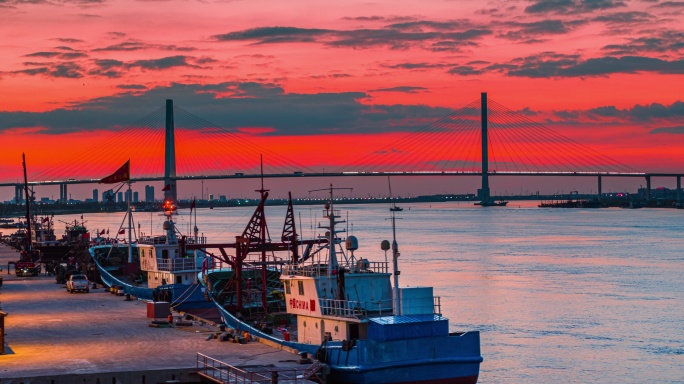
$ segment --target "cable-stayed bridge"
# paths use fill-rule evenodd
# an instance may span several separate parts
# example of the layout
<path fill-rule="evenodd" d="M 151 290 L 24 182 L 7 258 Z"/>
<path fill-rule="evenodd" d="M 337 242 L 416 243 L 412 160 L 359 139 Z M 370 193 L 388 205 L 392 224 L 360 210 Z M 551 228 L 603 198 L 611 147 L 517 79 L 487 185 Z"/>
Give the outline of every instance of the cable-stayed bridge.
<path fill-rule="evenodd" d="M 480 177 L 483 183 L 478 196 L 485 203 L 490 201 L 489 177 L 542 176 L 596 177 L 599 199 L 602 191 L 602 177 L 643 177 L 650 192 L 652 177 L 675 177 L 677 182 L 677 200 L 681 201 L 681 174 L 640 172 L 531 120 L 522 113 L 513 111 L 490 99 L 483 93 L 480 98 L 448 115 L 428 123 L 415 122 L 420 128 L 404 134 L 384 135 L 393 139 L 373 144 L 372 135 L 356 135 L 345 141 L 345 135 L 326 134 L 334 139 L 305 144 L 299 142 L 300 137 L 291 137 L 286 144 L 281 137 L 269 136 L 267 129 L 255 139 L 254 133 L 220 127 L 166 101 L 166 105 L 135 122 L 103 138 L 95 140 L 81 150 L 66 154 L 49 167 L 32 173 L 29 168 L 29 183 L 35 185 L 60 185 L 60 200 L 67 201 L 67 184 L 96 183 L 130 158 L 131 162 L 131 180 L 136 181 L 162 181 L 171 187 L 164 196 L 175 200 L 176 182 L 189 180 L 298 177 L 389 176 L 457 176 Z M 0 186 L 15 187 L 15 201 L 22 201 L 22 186 L 0 178 Z M 263 155 L 263 167 L 259 161 Z"/>

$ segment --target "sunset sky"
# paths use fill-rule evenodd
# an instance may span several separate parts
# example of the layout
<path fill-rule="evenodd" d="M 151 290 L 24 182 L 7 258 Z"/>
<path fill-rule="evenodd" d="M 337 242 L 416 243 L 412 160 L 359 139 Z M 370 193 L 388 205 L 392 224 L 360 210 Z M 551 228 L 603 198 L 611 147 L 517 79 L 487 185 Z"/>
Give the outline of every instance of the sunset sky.
<path fill-rule="evenodd" d="M 684 172 L 684 1 L 628 0 L 372 1 L 256 1 L 0 0 L 0 182 L 16 181 L 21 176 L 21 152 L 26 153 L 33 176 L 79 178 L 93 162 L 116 168 L 131 156 L 126 148 L 146 144 L 128 141 L 93 149 L 121 128 L 161 108 L 168 97 L 184 110 L 311 169 L 347 164 L 420 127 L 478 100 L 482 91 L 498 103 L 556 132 L 640 172 Z M 231 150 L 205 139 L 179 151 L 199 169 L 205 161 L 219 167 L 211 153 Z M 417 188 L 414 180 L 397 181 L 397 188 L 405 194 L 444 193 L 449 187 Z M 70 167 L 77 175 L 50 174 L 50 166 L 68 157 L 80 162 Z M 0 188 L 0 200 L 13 197 L 12 188 Z M 88 151 L 99 154 L 88 159 L 73 154 Z M 186 132 L 188 143 L 198 138 L 198 132 Z M 474 193 L 472 185 L 452 192 Z M 508 180 L 510 190 L 521 188 Z M 387 181 L 373 181 L 378 189 Z"/>

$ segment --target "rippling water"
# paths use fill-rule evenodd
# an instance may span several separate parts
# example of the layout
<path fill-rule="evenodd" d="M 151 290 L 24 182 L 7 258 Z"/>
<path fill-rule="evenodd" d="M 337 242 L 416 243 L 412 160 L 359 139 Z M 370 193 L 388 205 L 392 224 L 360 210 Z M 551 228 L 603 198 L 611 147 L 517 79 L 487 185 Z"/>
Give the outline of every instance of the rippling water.
<path fill-rule="evenodd" d="M 510 207 L 477 207 L 464 203 L 409 204 L 398 216 L 397 233 L 400 250 L 401 285 L 432 285 L 441 300 L 443 314 L 450 319 L 451 331 L 481 330 L 483 361 L 479 383 L 684 383 L 684 211 L 668 209 L 540 209 L 532 202 L 512 202 Z M 360 248 L 355 254 L 375 261 L 385 261 L 379 241 L 392 238 L 387 205 L 351 205 L 338 207 L 349 220 L 349 232 L 359 238 Z M 197 220 L 200 231 L 212 241 L 232 241 L 242 230 L 255 208 L 199 209 Z M 295 207 L 303 236 L 310 239 L 321 217 L 322 207 Z M 123 219 L 121 214 L 86 214 L 87 225 L 91 230 L 108 228 L 113 234 Z M 140 213 L 135 216 L 142 232 L 160 234 L 163 217 L 157 213 Z M 272 238 L 279 238 L 284 218 L 285 207 L 266 207 Z M 186 233 L 190 227 L 187 210 L 178 216 L 178 228 Z M 73 220 L 77 215 L 57 217 L 66 221 Z"/>

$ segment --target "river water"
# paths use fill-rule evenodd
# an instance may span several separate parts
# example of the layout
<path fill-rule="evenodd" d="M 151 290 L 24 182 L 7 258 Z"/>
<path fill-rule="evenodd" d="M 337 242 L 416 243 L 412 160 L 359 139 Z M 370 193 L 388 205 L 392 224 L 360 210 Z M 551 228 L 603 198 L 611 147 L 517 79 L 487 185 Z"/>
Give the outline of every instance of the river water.
<path fill-rule="evenodd" d="M 415 203 L 404 205 L 404 211 L 398 213 L 397 234 L 400 250 L 400 286 L 434 286 L 436 295 L 441 297 L 441 311 L 450 321 L 451 331 L 480 330 L 483 360 L 479 383 L 684 383 L 684 210 L 665 209 L 539 209 L 536 202 L 511 202 L 509 207 L 476 207 L 469 203 Z M 337 207 L 348 220 L 348 232 L 358 237 L 360 247 L 356 255 L 375 261 L 385 261 L 379 241 L 392 238 L 387 205 L 347 205 Z M 197 214 L 198 230 L 212 242 L 229 242 L 242 232 L 255 207 L 200 209 Z M 297 206 L 297 224 L 305 238 L 311 238 L 322 215 L 321 206 Z M 123 213 L 85 214 L 89 230 L 108 229 L 114 234 L 123 220 Z M 161 234 L 162 214 L 136 213 L 136 223 L 145 234 Z M 272 238 L 279 239 L 284 219 L 285 207 L 267 207 L 266 211 Z M 191 226 L 187 209 L 178 214 L 178 228 L 186 233 Z M 64 215 L 55 218 L 72 222 L 79 215 Z"/>

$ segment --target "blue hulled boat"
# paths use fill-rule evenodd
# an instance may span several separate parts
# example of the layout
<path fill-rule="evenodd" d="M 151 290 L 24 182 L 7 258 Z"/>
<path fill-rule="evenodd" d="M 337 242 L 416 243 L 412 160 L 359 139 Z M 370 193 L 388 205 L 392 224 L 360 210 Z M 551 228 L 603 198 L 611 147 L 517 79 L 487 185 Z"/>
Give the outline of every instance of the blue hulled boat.
<path fill-rule="evenodd" d="M 117 287 L 125 293 L 142 300 L 170 302 L 172 308 L 178 311 L 193 312 L 197 310 L 213 308 L 213 304 L 207 301 L 204 287 L 197 279 L 197 273 L 211 261 L 202 252 L 186 250 L 186 244 L 196 244 L 193 238 L 178 237 L 172 217 L 172 211 L 165 211 L 166 220 L 163 225 L 165 235 L 153 237 L 141 237 L 135 242 L 101 241 L 97 238 L 94 245 L 89 248 L 90 255 L 96 264 L 102 280 L 108 287 Z"/>

